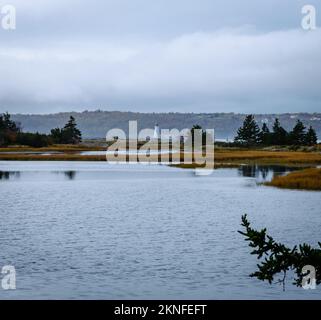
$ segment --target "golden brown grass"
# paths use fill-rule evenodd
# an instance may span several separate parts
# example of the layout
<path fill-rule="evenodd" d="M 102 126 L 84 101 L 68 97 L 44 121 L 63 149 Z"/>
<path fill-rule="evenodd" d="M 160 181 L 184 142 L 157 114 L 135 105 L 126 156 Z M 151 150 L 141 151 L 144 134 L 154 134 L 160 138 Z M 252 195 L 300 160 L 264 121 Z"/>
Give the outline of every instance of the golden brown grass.
<path fill-rule="evenodd" d="M 106 150 L 106 147 L 94 146 L 90 146 L 79 144 L 81 145 L 70 145 L 66 144 L 68 145 L 54 145 L 46 147 L 38 148 L 29 147 L 25 146 L 16 146 L 4 147 L 0 148 L 0 153 L 3 152 L 22 152 L 20 153 L 27 152 L 72 152 L 91 151 L 95 151 Z"/>
<path fill-rule="evenodd" d="M 106 161 L 106 155 L 83 155 L 73 152 L 68 153 L 54 154 L 44 154 L 46 155 L 38 154 L 0 154 L 0 160 L 17 161 Z M 133 155 L 128 156 L 121 154 L 114 160 L 119 162 L 130 161 L 137 161 L 137 157 Z M 160 161 L 158 155 L 152 155 L 145 161 L 158 162 Z"/>
<path fill-rule="evenodd" d="M 252 164 L 271 165 L 275 164 L 291 166 L 296 166 L 321 165 L 321 153 L 317 152 L 276 151 L 232 149 L 219 149 L 215 151 L 215 161 L 216 167 L 235 167 L 241 164 Z M 38 160 L 55 161 L 59 160 L 68 161 L 102 161 L 106 159 L 104 155 L 100 156 L 92 155 L 88 156 L 77 154 L 77 152 L 86 151 L 107 150 L 103 147 L 91 147 L 84 145 L 80 145 L 76 146 L 72 145 L 56 145 L 45 148 L 24 148 L 20 147 L 0 148 L 0 160 Z M 57 152 L 61 152 L 61 154 L 42 155 L 38 154 L 1 154 L 1 152 L 26 152 L 48 152 L 52 151 Z M 194 168 L 197 166 L 193 164 L 189 165 L 181 164 L 179 165 L 175 165 L 185 168 Z M 152 155 L 149 161 L 158 161 L 158 155 Z M 119 161 L 126 161 L 126 156 L 119 156 Z M 183 153 L 181 153 L 180 158 L 181 162 L 183 162 Z"/>
<path fill-rule="evenodd" d="M 222 162 L 233 162 L 251 164 L 249 163 L 270 164 L 282 164 L 289 165 L 312 164 L 316 165 L 321 163 L 321 153 L 303 152 L 299 152 L 289 151 L 285 152 L 253 150 L 239 150 L 235 151 L 225 150 L 219 150 L 215 152 L 215 161 Z"/>
<path fill-rule="evenodd" d="M 102 161 L 106 161 L 106 157 L 105 156 L 93 155 L 83 155 L 72 153 L 63 153 L 61 154 L 52 154 L 48 155 L 32 154 L 4 154 L 0 155 L 0 160 L 19 161 Z"/>
<path fill-rule="evenodd" d="M 249 164 L 272 165 L 302 166 L 303 167 L 307 166 L 311 166 L 321 165 L 321 153 L 285 151 L 287 152 L 253 150 L 241 150 L 221 149 L 215 151 L 215 168 L 237 167 L 242 164 Z M 188 168 L 194 168 L 199 167 L 195 164 L 179 164 L 175 167 Z"/>
<path fill-rule="evenodd" d="M 307 169 L 291 173 L 285 176 L 278 176 L 273 178 L 271 182 L 266 183 L 266 185 L 273 186 L 280 188 L 294 189 L 313 190 L 317 190 L 321 191 L 321 169 L 315 168 Z"/>
<path fill-rule="evenodd" d="M 219 163 L 215 162 L 212 167 L 211 164 L 207 164 L 207 168 L 212 168 L 216 169 L 223 168 L 237 168 L 241 165 L 234 163 Z M 169 166 L 185 169 L 191 169 L 204 168 L 205 166 L 206 165 L 195 164 L 197 163 L 193 163 L 187 164 L 182 163 L 178 164 L 172 164 Z"/>

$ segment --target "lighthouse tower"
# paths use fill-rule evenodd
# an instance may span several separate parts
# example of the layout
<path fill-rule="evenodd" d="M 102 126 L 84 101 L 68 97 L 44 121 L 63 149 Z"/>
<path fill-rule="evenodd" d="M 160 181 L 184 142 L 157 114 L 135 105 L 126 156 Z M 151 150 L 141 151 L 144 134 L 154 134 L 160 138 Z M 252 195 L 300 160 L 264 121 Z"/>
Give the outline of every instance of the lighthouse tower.
<path fill-rule="evenodd" d="M 157 123 L 155 124 L 154 133 L 154 137 L 152 137 L 156 140 L 159 140 L 161 137 L 159 125 Z"/>

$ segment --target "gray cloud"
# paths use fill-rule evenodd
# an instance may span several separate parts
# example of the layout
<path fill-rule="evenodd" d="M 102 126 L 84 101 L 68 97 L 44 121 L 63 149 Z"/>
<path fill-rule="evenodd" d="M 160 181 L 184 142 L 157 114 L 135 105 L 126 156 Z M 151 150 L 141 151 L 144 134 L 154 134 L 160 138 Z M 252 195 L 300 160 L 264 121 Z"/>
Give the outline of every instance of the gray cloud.
<path fill-rule="evenodd" d="M 123 0 L 113 1 L 68 1 L 68 7 L 65 1 L 12 0 L 18 11 L 18 29 L 11 33 L 0 31 L 0 67 L 0 111 L 21 112 L 48 112 L 102 108 L 107 109 L 150 111 L 212 111 L 273 112 L 320 111 L 321 94 L 319 87 L 321 80 L 321 31 L 306 32 L 300 29 L 300 9 L 304 1 L 262 1 L 259 6 L 256 1 L 164 1 Z"/>

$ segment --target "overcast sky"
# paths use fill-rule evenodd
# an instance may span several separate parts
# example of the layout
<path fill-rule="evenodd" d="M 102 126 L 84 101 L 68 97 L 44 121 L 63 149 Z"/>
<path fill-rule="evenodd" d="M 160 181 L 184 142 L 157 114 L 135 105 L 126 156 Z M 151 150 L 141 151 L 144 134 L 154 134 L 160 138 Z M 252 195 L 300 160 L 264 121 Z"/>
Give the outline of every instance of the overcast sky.
<path fill-rule="evenodd" d="M 151 112 L 247 112 L 263 113 L 286 112 L 321 112 L 321 0 L 105 0 L 0 0 L 0 7 L 5 4 L 15 5 L 17 10 L 17 28 L 13 31 L 6 31 L 0 28 L 0 112 L 21 113 L 50 113 L 63 111 L 104 110 L 113 110 Z M 301 28 L 302 8 L 306 4 L 313 4 L 317 11 L 317 30 L 307 32 Z"/>

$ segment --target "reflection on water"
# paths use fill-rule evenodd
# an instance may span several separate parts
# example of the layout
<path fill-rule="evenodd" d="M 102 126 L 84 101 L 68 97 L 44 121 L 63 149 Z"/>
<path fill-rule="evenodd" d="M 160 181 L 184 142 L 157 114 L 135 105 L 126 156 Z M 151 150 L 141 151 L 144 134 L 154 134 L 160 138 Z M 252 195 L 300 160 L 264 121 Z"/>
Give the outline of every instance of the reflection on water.
<path fill-rule="evenodd" d="M 0 180 L 16 180 L 20 179 L 25 180 L 35 180 L 47 178 L 45 179 L 50 180 L 60 180 L 63 178 L 68 180 L 83 179 L 90 178 L 94 176 L 102 179 L 105 178 L 110 177 L 111 171 L 91 171 L 91 172 L 72 170 L 65 170 L 49 171 L 0 171 Z M 239 167 L 236 171 L 238 176 L 242 177 L 255 178 L 258 182 L 262 182 L 269 181 L 275 176 L 281 175 L 297 170 L 302 169 L 298 167 L 291 167 L 275 165 L 266 166 L 256 165 L 244 165 Z M 113 172 L 113 175 L 122 176 L 123 174 L 117 170 Z M 139 175 L 144 173 L 145 172 L 140 172 Z M 185 172 L 189 170 L 184 169 Z"/>
<path fill-rule="evenodd" d="M 63 175 L 65 179 L 70 180 L 74 180 L 76 178 L 77 172 L 73 170 L 68 170 L 66 171 L 55 171 L 54 173 L 59 176 Z"/>
<path fill-rule="evenodd" d="M 238 174 L 243 177 L 248 177 L 255 178 L 259 181 L 263 182 L 271 180 L 272 178 L 276 176 L 283 175 L 290 172 L 302 169 L 303 168 L 295 167 L 291 167 L 276 165 L 265 166 L 259 165 L 243 165 L 238 168 Z"/>
<path fill-rule="evenodd" d="M 55 177 L 59 180 L 59 176 L 63 175 L 67 180 L 74 180 L 77 174 L 77 172 L 75 171 L 70 170 L 66 171 L 53 171 L 47 172 L 37 171 L 33 172 L 15 171 L 0 171 L 0 180 L 17 180 L 24 179 L 33 180 L 42 179 L 47 177 L 47 179 L 52 180 L 52 179 L 56 180 Z M 52 175 L 55 174 L 56 176 Z"/>
<path fill-rule="evenodd" d="M 13 177 L 16 178 L 20 178 L 20 172 L 16 172 L 4 171 L 0 171 L 0 180 L 8 180 Z"/>
<path fill-rule="evenodd" d="M 70 180 L 74 180 L 76 175 L 76 172 L 74 171 L 65 171 L 64 173 L 66 177 Z"/>
<path fill-rule="evenodd" d="M 70 170 L 68 171 L 63 171 L 62 173 L 63 173 L 66 179 L 70 180 L 74 180 L 76 176 L 77 172 L 75 171 Z M 56 172 L 59 174 L 61 173 L 61 172 Z"/>

